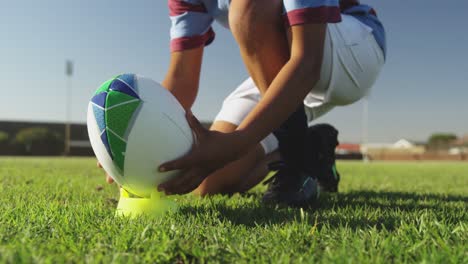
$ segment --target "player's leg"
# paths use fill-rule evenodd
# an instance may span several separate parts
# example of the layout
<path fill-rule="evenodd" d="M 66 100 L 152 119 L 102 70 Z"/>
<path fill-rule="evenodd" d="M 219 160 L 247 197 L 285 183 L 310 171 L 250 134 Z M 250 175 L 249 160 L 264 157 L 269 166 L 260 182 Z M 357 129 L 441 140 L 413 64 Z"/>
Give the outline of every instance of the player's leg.
<path fill-rule="evenodd" d="M 375 40 L 369 28 L 353 17 L 346 15 L 342 15 L 342 22 L 328 25 L 321 76 L 321 80 L 305 99 L 306 109 L 310 120 L 315 120 L 337 106 L 352 104 L 365 96 L 373 85 L 384 63 L 383 52 Z M 309 169 L 317 178 L 322 190 L 327 191 L 337 191 L 340 178 L 335 165 L 335 147 L 338 143 L 337 138 L 337 132 L 333 127 L 320 125 L 316 125 L 309 128 L 308 135 L 309 140 L 308 149 L 315 149 L 315 156 L 310 158 Z"/>
<path fill-rule="evenodd" d="M 229 15 L 229 24 L 231 31 L 239 46 L 241 55 L 249 74 L 255 82 L 257 89 L 259 89 L 261 94 L 265 93 L 268 88 L 278 73 L 288 61 L 290 56 L 289 45 L 282 15 L 283 9 L 283 0 L 232 0 Z"/>
<path fill-rule="evenodd" d="M 330 67 L 329 81 L 326 85 L 323 102 L 337 106 L 349 105 L 361 99 L 368 94 L 375 82 L 384 64 L 384 57 L 383 52 L 374 37 L 372 33 L 371 29 L 357 19 L 351 16 L 342 14 L 342 22 L 328 25 L 328 41 L 331 48 L 328 62 L 331 66 Z M 310 108 L 314 108 L 314 103 L 312 100 Z M 314 88 L 310 93 L 314 95 Z M 308 104 L 306 97 L 306 107 Z"/>
<path fill-rule="evenodd" d="M 229 17 L 230 27 L 235 39 L 239 45 L 242 57 L 249 73 L 252 77 L 261 93 L 265 93 L 277 75 L 290 58 L 290 51 L 287 34 L 283 19 L 283 1 L 275 0 L 244 0 L 231 2 L 231 9 Z M 292 201 L 309 200 L 313 195 L 303 195 L 302 190 L 306 188 L 316 188 L 304 172 L 304 150 L 307 128 L 307 120 L 302 103 L 297 108 L 275 133 L 279 141 L 279 151 L 285 164 L 270 185 L 264 197 L 263 201 L 267 203 L 280 203 L 293 204 Z M 306 193 L 314 194 L 315 190 Z"/>

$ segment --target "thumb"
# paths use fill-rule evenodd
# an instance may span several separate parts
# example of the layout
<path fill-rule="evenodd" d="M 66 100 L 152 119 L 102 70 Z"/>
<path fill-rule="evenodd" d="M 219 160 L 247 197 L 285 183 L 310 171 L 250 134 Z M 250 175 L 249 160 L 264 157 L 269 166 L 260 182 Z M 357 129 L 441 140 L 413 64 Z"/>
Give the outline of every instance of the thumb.
<path fill-rule="evenodd" d="M 198 141 L 202 139 L 207 135 L 208 131 L 201 123 L 193 114 L 191 111 L 187 111 L 186 116 L 187 120 L 189 125 L 196 137 L 197 142 Z"/>
<path fill-rule="evenodd" d="M 163 163 L 158 167 L 159 172 L 164 172 L 176 170 L 181 170 L 189 168 L 194 165 L 194 161 L 192 156 L 193 150 L 191 150 L 185 155 L 177 159 Z"/>

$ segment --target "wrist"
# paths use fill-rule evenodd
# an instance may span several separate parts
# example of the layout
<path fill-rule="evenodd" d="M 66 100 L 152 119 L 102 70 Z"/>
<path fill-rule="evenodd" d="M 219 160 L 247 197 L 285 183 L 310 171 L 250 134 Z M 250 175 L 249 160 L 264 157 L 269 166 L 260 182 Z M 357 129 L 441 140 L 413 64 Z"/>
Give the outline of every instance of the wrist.
<path fill-rule="evenodd" d="M 254 147 L 257 142 L 250 131 L 244 128 L 239 128 L 241 129 L 238 129 L 233 132 L 233 136 L 235 137 L 234 141 L 237 145 L 242 151 L 243 152 Z"/>

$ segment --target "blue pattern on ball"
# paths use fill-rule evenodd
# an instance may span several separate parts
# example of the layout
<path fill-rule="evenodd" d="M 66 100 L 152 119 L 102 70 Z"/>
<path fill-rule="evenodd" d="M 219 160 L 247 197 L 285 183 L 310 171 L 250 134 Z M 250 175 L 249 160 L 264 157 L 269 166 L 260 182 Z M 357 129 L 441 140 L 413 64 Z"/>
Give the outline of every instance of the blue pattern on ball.
<path fill-rule="evenodd" d="M 98 125 L 100 133 L 101 132 L 106 129 L 105 116 L 105 111 L 101 108 L 95 105 L 93 105 L 93 110 L 94 116 Z"/>
<path fill-rule="evenodd" d="M 102 141 L 105 146 L 108 153 L 112 160 L 113 158 L 113 157 L 110 147 L 107 136 L 107 131 L 104 131 L 101 135 L 101 137 L 100 135 Z"/>
<path fill-rule="evenodd" d="M 105 108 L 105 104 L 107 95 L 107 92 L 102 92 L 104 93 L 100 93 L 94 96 L 91 100 L 93 103 L 101 107 L 101 108 Z"/>
<path fill-rule="evenodd" d="M 133 91 L 138 94 L 139 94 L 138 88 L 136 84 L 135 86 L 136 75 L 134 74 L 123 74 L 117 77 L 117 79 L 119 79 L 123 81 L 133 88 Z"/>
<path fill-rule="evenodd" d="M 125 82 L 119 79 L 115 79 L 110 85 L 110 90 L 121 92 L 133 97 L 140 99 L 139 97 L 133 89 L 133 87 L 131 87 Z"/>

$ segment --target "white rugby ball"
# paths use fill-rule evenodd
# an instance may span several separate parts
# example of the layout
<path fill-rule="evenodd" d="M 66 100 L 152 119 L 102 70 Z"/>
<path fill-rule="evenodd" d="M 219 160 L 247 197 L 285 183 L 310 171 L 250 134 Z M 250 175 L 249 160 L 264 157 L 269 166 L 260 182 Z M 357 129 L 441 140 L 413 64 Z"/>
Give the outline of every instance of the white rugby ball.
<path fill-rule="evenodd" d="M 191 148 L 193 141 L 192 132 L 187 122 L 184 109 L 172 94 L 155 81 L 147 78 L 132 74 L 122 74 L 106 82 L 98 89 L 88 105 L 87 124 L 90 141 L 95 154 L 104 169 L 122 188 L 135 195 L 148 198 L 158 185 L 176 176 L 178 171 L 161 173 L 157 171 L 160 164 L 177 158 L 187 153 Z"/>

